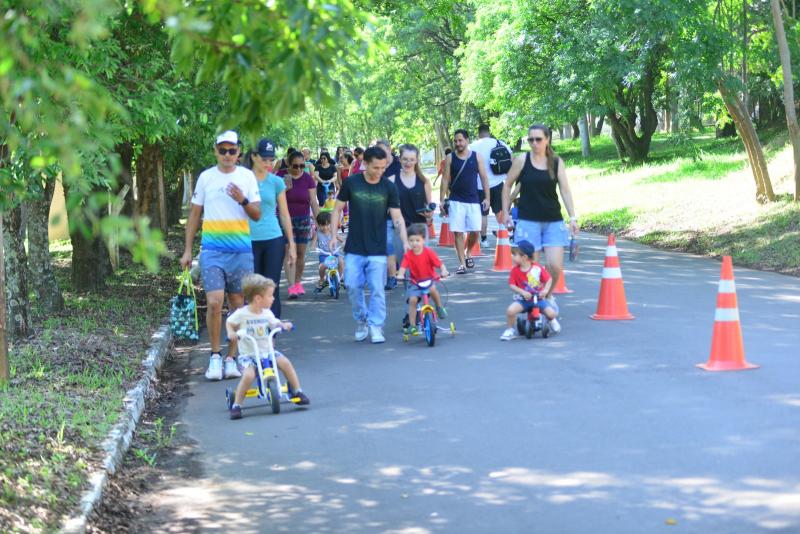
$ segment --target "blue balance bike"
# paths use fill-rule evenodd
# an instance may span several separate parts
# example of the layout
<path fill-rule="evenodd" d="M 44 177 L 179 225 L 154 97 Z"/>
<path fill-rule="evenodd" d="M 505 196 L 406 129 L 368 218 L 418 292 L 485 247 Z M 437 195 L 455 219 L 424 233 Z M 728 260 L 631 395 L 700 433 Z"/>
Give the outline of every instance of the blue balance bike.
<path fill-rule="evenodd" d="M 430 301 L 430 289 L 435 279 L 415 281 L 410 279 L 405 280 L 419 289 L 423 294 L 418 298 L 416 319 L 418 336 L 420 332 L 425 338 L 427 345 L 431 347 L 435 344 L 437 330 L 448 331 L 453 335 L 455 334 L 455 323 L 451 321 L 448 328 L 439 325 L 439 319 L 435 307 Z M 409 339 L 409 334 L 404 333 L 403 339 L 406 343 Z M 408 321 L 407 316 L 404 321 L 404 326 Z"/>

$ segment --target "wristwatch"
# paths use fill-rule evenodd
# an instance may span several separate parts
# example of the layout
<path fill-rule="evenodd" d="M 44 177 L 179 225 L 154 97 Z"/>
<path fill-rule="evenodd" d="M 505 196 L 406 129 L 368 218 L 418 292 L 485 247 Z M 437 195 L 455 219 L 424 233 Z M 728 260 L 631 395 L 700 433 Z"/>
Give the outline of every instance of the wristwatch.
<path fill-rule="evenodd" d="M 249 200 L 245 197 L 239 204 L 243 207 L 245 207 L 249 204 Z"/>

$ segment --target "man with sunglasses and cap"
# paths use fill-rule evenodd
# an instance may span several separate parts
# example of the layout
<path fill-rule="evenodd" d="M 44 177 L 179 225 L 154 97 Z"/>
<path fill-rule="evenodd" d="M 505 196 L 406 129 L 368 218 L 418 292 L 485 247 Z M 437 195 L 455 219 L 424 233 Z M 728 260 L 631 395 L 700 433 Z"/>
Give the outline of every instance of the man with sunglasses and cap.
<path fill-rule="evenodd" d="M 235 131 L 225 131 L 216 138 L 214 153 L 218 164 L 202 172 L 198 178 L 192 198 L 192 206 L 186 226 L 184 255 L 180 259 L 182 268 L 188 268 L 191 263 L 194 238 L 202 219 L 202 236 L 200 260 L 203 287 L 206 293 L 207 305 L 206 321 L 211 347 L 211 356 L 205 376 L 210 380 L 241 377 L 235 362 L 230 356 L 223 362 L 221 351 L 222 308 L 227 292 L 230 310 L 235 310 L 244 305 L 241 282 L 245 275 L 253 272 L 254 263 L 250 235 L 249 220 L 258 221 L 261 215 L 259 187 L 253 172 L 237 164 L 240 151 L 238 135 Z"/>

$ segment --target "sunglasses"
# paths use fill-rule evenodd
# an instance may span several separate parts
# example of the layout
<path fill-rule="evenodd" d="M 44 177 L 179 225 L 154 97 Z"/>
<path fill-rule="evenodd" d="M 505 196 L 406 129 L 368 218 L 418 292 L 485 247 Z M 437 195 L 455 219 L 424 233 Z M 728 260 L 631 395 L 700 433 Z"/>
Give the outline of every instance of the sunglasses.
<path fill-rule="evenodd" d="M 219 154 L 223 156 L 228 155 L 236 155 L 238 152 L 238 148 L 232 148 L 228 149 L 222 148 L 218 148 L 217 150 Z"/>
<path fill-rule="evenodd" d="M 546 138 L 542 137 L 528 137 L 528 139 L 527 139 L 529 143 L 538 142 L 536 143 L 541 142 Z"/>
<path fill-rule="evenodd" d="M 303 164 L 293 164 L 292 163 L 291 168 L 297 170 L 304 169 L 305 165 Z"/>

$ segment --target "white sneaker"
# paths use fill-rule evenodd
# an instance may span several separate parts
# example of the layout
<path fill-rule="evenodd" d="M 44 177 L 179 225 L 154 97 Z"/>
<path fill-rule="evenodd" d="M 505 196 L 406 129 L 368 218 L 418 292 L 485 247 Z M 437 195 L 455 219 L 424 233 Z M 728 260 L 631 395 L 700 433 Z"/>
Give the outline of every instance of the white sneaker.
<path fill-rule="evenodd" d="M 235 360 L 231 358 L 227 358 L 224 363 L 224 379 L 233 378 L 239 378 L 242 376 L 239 370 Z"/>
<path fill-rule="evenodd" d="M 505 341 L 509 341 L 515 339 L 517 336 L 516 330 L 513 328 L 507 328 L 501 336 L 500 339 Z"/>
<path fill-rule="evenodd" d="M 223 380 L 222 359 L 221 355 L 215 354 L 210 357 L 209 364 L 208 368 L 204 376 L 209 380 Z"/>
<path fill-rule="evenodd" d="M 355 333 L 354 337 L 355 341 L 360 342 L 365 340 L 369 334 L 369 331 L 366 323 L 358 323 Z"/>
<path fill-rule="evenodd" d="M 549 326 L 552 331 L 552 332 L 557 334 L 561 331 L 561 327 L 560 324 L 556 318 L 549 320 Z"/>
<path fill-rule="evenodd" d="M 383 334 L 382 328 L 377 326 L 370 326 L 369 329 L 371 340 L 371 342 L 375 344 L 380 343 L 385 343 L 385 338 Z"/>

